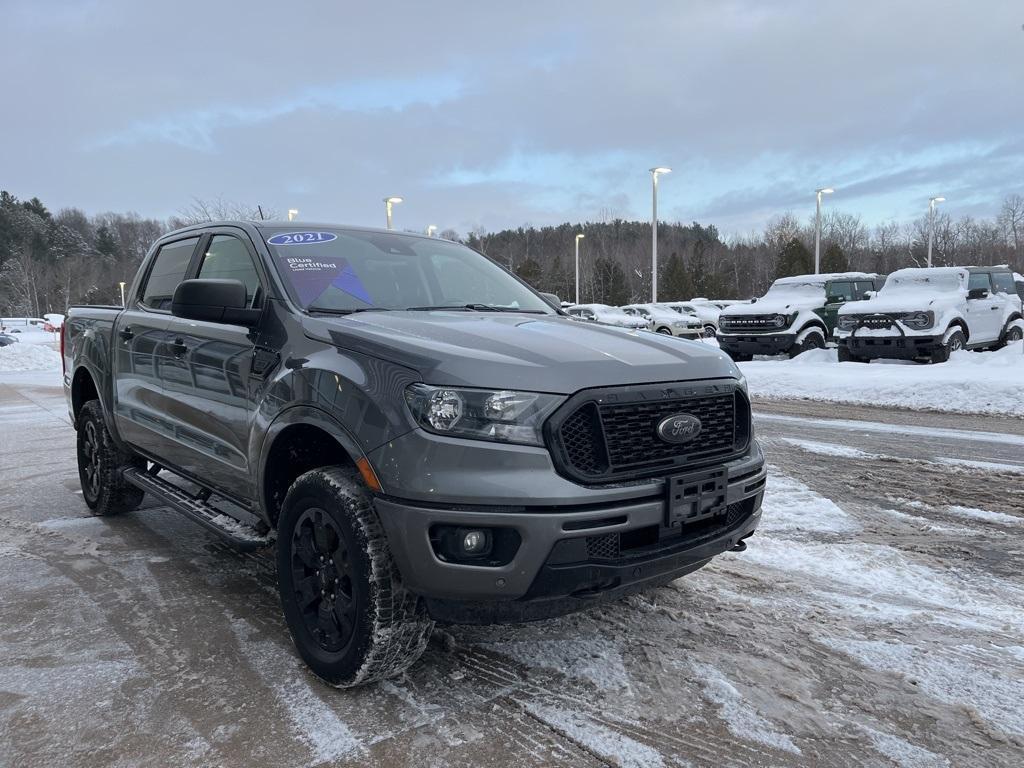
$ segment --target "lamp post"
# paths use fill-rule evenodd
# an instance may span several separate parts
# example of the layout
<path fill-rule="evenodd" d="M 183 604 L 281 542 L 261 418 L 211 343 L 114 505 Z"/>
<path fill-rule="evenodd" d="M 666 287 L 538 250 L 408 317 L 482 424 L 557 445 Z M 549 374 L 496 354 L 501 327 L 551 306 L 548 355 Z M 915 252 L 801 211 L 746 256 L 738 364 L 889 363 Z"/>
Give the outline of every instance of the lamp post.
<path fill-rule="evenodd" d="M 820 274 L 820 244 L 821 222 L 821 202 L 823 194 L 831 194 L 835 191 L 831 188 L 821 188 L 816 190 L 816 208 L 815 231 L 815 274 Z"/>
<path fill-rule="evenodd" d="M 671 172 L 671 168 L 665 167 L 656 167 L 649 170 L 652 176 L 652 303 L 657 302 L 657 204 L 658 176 L 661 174 L 666 174 Z"/>
<path fill-rule="evenodd" d="M 579 254 L 580 240 L 584 238 L 584 234 L 580 233 L 575 236 L 575 304 L 579 305 L 580 299 L 580 293 L 579 289 L 580 279 L 580 271 Z"/>
<path fill-rule="evenodd" d="M 426 235 L 429 237 L 433 237 L 435 232 L 439 228 L 435 225 L 428 225 L 426 229 Z"/>
<path fill-rule="evenodd" d="M 287 212 L 287 218 L 289 222 L 293 221 L 298 215 L 299 211 L 296 209 L 289 209 Z"/>
<path fill-rule="evenodd" d="M 934 222 L 935 204 L 939 202 L 944 202 L 945 198 L 941 196 L 936 196 L 929 199 L 929 227 L 928 238 L 927 261 L 927 266 L 932 268 L 932 254 L 933 246 Z"/>
<path fill-rule="evenodd" d="M 120 291 L 121 299 L 121 305 L 123 309 L 125 306 L 125 298 L 124 291 L 126 283 L 122 281 L 123 282 L 119 282 Z"/>
<path fill-rule="evenodd" d="M 388 230 L 393 229 L 392 222 L 392 209 L 393 205 L 403 202 L 403 198 L 398 196 L 391 196 L 384 199 L 386 207 L 386 225 Z"/>

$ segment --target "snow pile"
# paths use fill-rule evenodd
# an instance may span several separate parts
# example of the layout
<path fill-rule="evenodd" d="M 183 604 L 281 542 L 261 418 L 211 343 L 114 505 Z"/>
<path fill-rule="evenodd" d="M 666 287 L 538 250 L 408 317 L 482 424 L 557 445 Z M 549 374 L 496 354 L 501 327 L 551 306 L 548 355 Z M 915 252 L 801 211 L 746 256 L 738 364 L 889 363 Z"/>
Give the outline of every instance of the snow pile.
<path fill-rule="evenodd" d="M 60 370 L 62 366 L 60 353 L 46 346 L 35 344 L 16 343 L 0 348 L 0 372 L 47 370 Z"/>
<path fill-rule="evenodd" d="M 967 351 L 955 352 L 947 363 L 933 365 L 880 363 L 837 363 L 837 350 L 811 350 L 792 360 L 754 361 L 740 364 L 753 396 L 768 399 L 802 399 L 970 413 L 996 413 L 1024 417 L 1024 399 L 1021 395 L 1021 383 L 1024 379 L 1024 350 L 1020 341 L 997 351 L 980 353 Z"/>

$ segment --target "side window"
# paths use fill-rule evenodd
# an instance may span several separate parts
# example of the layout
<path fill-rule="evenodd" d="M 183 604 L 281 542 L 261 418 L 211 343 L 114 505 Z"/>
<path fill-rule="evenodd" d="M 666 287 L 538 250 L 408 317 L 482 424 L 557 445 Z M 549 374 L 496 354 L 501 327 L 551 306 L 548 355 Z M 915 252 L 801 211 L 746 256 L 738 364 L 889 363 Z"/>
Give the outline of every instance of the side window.
<path fill-rule="evenodd" d="M 849 301 L 854 300 L 854 284 L 851 282 L 834 282 L 829 284 L 826 293 L 826 298 L 838 297 L 845 301 Z"/>
<path fill-rule="evenodd" d="M 859 300 L 866 298 L 865 293 L 869 291 L 878 291 L 873 281 L 857 281 L 855 284 L 855 297 Z"/>
<path fill-rule="evenodd" d="M 198 276 L 199 278 L 218 279 L 233 279 L 241 281 L 246 288 L 247 307 L 258 307 L 261 301 L 260 290 L 261 284 L 251 257 L 243 242 L 236 237 L 228 235 L 215 235 L 211 240 L 203 257 Z"/>
<path fill-rule="evenodd" d="M 969 278 L 968 290 L 982 289 L 991 292 L 991 287 L 989 274 L 984 272 L 971 272 Z"/>
<path fill-rule="evenodd" d="M 596 319 L 596 316 L 593 311 L 589 310 L 583 310 L 582 315 L 585 319 L 592 320 Z"/>
<path fill-rule="evenodd" d="M 142 293 L 142 302 L 149 308 L 169 311 L 176 286 L 184 279 L 189 267 L 194 249 L 198 241 L 197 237 L 170 243 L 161 247 L 155 257 Z"/>
<path fill-rule="evenodd" d="M 1009 272 L 996 272 L 992 274 L 992 279 L 996 292 L 1013 295 L 1016 293 L 1014 283 L 1012 276 Z"/>

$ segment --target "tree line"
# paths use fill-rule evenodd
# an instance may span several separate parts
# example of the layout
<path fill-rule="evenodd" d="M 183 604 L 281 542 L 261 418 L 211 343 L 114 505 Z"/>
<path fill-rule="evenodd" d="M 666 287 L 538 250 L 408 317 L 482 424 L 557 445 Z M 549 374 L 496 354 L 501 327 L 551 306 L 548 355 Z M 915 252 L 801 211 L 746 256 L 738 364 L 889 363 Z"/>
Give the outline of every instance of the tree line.
<path fill-rule="evenodd" d="M 276 211 L 226 202 L 195 200 L 169 220 L 143 218 L 133 213 L 107 213 L 89 216 L 75 207 L 53 213 L 36 197 L 24 201 L 7 192 L 0 192 L 0 315 L 37 317 L 46 312 L 64 312 L 71 303 L 120 303 L 119 282 L 131 280 L 152 242 L 168 230 L 212 219 L 276 219 Z M 576 234 L 584 234 L 580 250 L 580 301 L 618 305 L 649 300 L 651 277 L 651 223 L 610 219 L 602 221 L 541 227 L 527 226 L 490 233 L 479 229 L 462 236 L 448 229 L 441 236 L 479 249 L 540 290 L 553 293 L 566 300 L 574 299 L 574 247 Z M 658 223 L 659 299 L 667 301 L 694 298 L 748 298 L 762 294 L 774 278 L 813 272 L 814 222 L 786 213 L 771 220 L 763 231 L 724 239 L 713 225 Z M 822 272 L 858 271 L 887 273 L 903 267 L 927 264 L 928 217 L 907 223 L 889 222 L 870 227 L 858 215 L 832 210 L 822 216 Z M 993 218 L 955 217 L 937 211 L 934 223 L 933 265 L 1007 264 L 1024 273 L 1024 198 L 1015 194 L 1007 196 Z"/>

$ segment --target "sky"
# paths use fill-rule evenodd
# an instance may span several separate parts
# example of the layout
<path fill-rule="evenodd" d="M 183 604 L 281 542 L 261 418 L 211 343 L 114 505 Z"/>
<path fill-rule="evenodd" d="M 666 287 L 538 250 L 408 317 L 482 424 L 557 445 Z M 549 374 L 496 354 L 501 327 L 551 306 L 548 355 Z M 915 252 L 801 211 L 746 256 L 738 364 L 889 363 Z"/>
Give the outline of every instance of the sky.
<path fill-rule="evenodd" d="M 933 194 L 947 197 L 942 209 L 952 215 L 993 216 L 1006 194 L 1024 194 L 1024 5 L 1019 0 L 913 1 L 587 2 L 317 2 L 141 2 L 126 0 L 0 0 L 0 186 L 23 198 L 38 196 L 52 209 L 75 206 L 91 214 L 119 210 L 165 219 L 198 199 L 260 204 L 279 213 L 298 208 L 302 220 L 384 226 L 384 196 L 403 196 L 394 213 L 396 228 L 473 230 L 651 216 L 651 166 L 671 166 L 673 173 L 658 179 L 660 219 L 716 225 L 725 234 L 745 235 L 779 214 L 813 215 L 815 188 L 835 187 L 825 205 L 862 216 L 868 224 L 919 217 Z"/>

